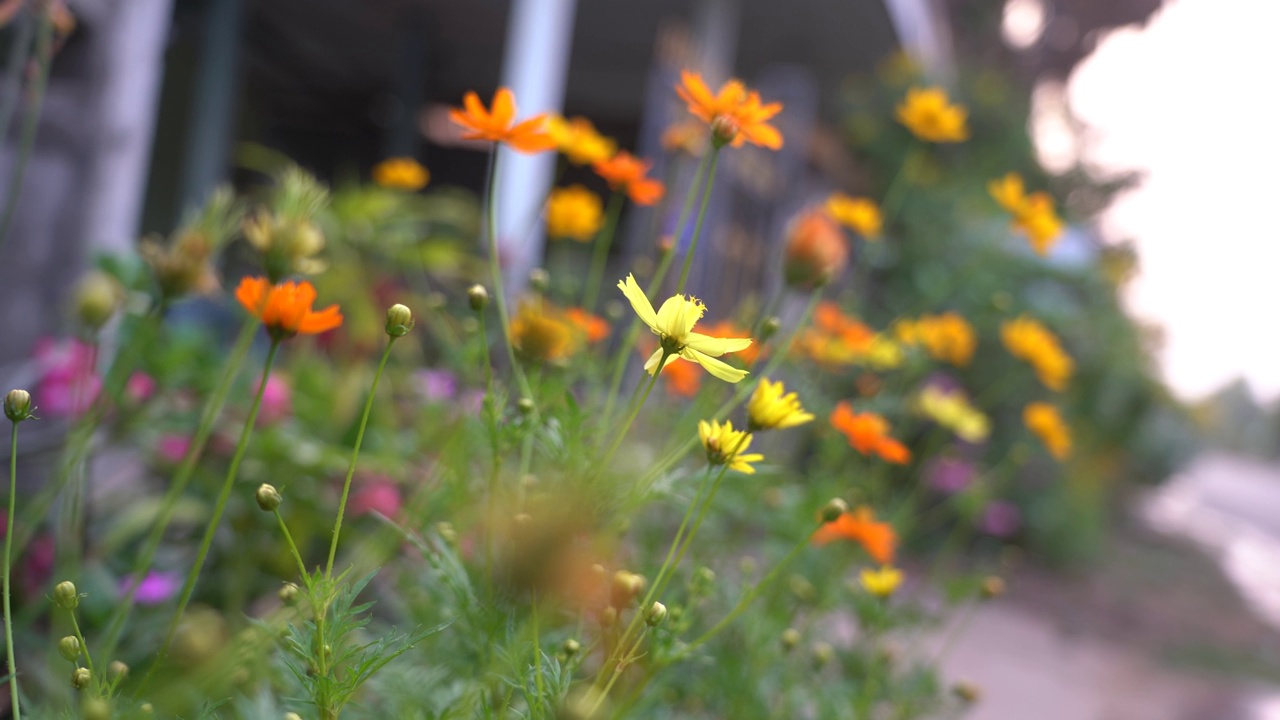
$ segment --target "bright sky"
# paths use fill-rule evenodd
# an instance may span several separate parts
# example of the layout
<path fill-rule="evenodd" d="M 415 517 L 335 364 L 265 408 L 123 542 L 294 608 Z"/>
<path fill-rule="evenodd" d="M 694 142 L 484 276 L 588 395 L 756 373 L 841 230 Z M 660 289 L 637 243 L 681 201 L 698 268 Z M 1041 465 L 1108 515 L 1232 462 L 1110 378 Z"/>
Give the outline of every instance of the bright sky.
<path fill-rule="evenodd" d="M 1145 170 L 1147 177 L 1140 189 L 1118 200 L 1101 220 L 1107 237 L 1136 239 L 1142 272 L 1132 284 L 1127 300 L 1134 315 L 1163 326 L 1166 341 L 1159 358 L 1167 381 L 1182 397 L 1199 398 L 1238 377 L 1244 377 L 1264 400 L 1280 397 L 1280 225 L 1273 219 L 1280 201 L 1280 0 L 1170 0 L 1145 28 L 1114 30 L 1076 71 L 1068 85 L 1068 98 L 1075 115 L 1090 126 L 1083 156 L 1098 167 Z"/>

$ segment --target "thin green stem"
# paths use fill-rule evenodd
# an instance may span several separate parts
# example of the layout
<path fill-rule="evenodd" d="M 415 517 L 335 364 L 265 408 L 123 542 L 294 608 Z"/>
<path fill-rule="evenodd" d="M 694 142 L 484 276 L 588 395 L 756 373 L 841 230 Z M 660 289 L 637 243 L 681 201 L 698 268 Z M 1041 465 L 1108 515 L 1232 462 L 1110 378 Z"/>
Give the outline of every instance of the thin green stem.
<path fill-rule="evenodd" d="M 664 351 L 661 359 L 650 378 L 642 395 L 634 405 L 626 420 L 616 434 L 615 438 L 597 466 L 598 471 L 606 468 L 621 445 L 656 383 L 658 377 L 670 354 Z"/>
<path fill-rule="evenodd" d="M 208 554 L 228 501 L 255 425 L 271 369 L 281 343 L 280 339 L 273 337 L 264 365 L 258 389 L 247 416 L 221 489 L 201 542 L 195 561 L 188 573 L 181 592 L 179 602 L 167 630 L 156 659 L 141 685 L 145 687 L 163 660 L 173 640 L 194 590 L 195 585 Z"/>
<path fill-rule="evenodd" d="M 48 84 L 53 47 L 53 27 L 51 11 L 47 6 L 40 15 L 36 41 L 36 73 L 30 88 L 31 94 L 30 104 L 19 142 L 17 159 L 9 179 L 9 187 L 3 211 L 0 215 L 0 250 L 6 244 L 17 206 L 25 170 L 34 147 L 46 89 Z"/>
<path fill-rule="evenodd" d="M 291 553 L 298 565 L 300 576 L 304 584 L 310 592 L 311 587 L 310 576 L 301 555 L 278 507 L 273 512 L 283 536 L 286 541 Z"/>
<path fill-rule="evenodd" d="M 198 424 L 187 451 L 162 500 L 155 522 L 131 571 L 132 582 L 124 596 L 114 607 L 104 634 L 103 646 L 106 657 L 113 656 L 128 617 L 135 604 L 136 594 L 143 578 L 149 571 L 165 533 L 176 512 L 179 501 L 193 475 L 206 443 L 223 408 L 250 348 L 259 323 L 257 319 L 251 317 L 245 323 L 236 341 L 217 386 L 206 401 Z"/>
<path fill-rule="evenodd" d="M 17 451 L 18 421 L 12 423 L 10 450 L 9 489 L 5 543 L 3 590 L 3 606 L 7 660 L 10 677 L 11 703 L 14 720 L 20 720 L 18 673 L 16 668 L 12 624 L 11 601 L 11 566 L 13 529 L 15 520 L 17 471 L 16 467 Z"/>
<path fill-rule="evenodd" d="M 613 360 L 613 370 L 605 407 L 601 419 L 601 428 L 607 428 L 617 401 L 630 352 L 637 340 L 642 329 L 642 323 L 637 315 L 632 320 L 623 342 L 619 347 Z M 683 236 L 684 228 L 690 217 L 693 206 L 699 195 L 698 190 L 708 160 L 705 155 L 698 164 L 675 228 L 675 239 Z M 674 260 L 675 254 L 673 247 L 663 252 L 657 268 L 645 291 L 647 296 L 652 296 L 661 286 Z"/>
<path fill-rule="evenodd" d="M 619 217 L 623 204 L 624 193 L 615 191 L 611 197 L 607 211 L 605 225 L 595 240 L 587 282 L 584 292 L 582 307 L 588 312 L 593 312 L 599 295 L 610 248 L 615 235 Z"/>
<path fill-rule="evenodd" d="M 326 578 L 331 577 L 334 562 L 351 485 L 367 425 L 379 382 L 395 342 L 396 336 L 389 337 L 375 374 L 371 388 L 364 407 L 345 480 L 331 541 L 325 573 Z"/>
<path fill-rule="evenodd" d="M 709 201 L 717 169 L 720 149 L 713 146 L 710 158 L 710 164 L 693 233 L 675 292 L 680 295 L 685 288 L 699 242 L 702 227 Z"/>
<path fill-rule="evenodd" d="M 77 616 L 75 610 L 68 611 L 74 635 L 79 642 L 85 656 L 86 666 L 90 671 L 93 677 L 97 679 L 97 674 L 94 670 L 94 666 L 88 646 L 85 641 L 83 634 L 79 625 Z"/>
<path fill-rule="evenodd" d="M 516 358 L 513 344 L 510 337 L 510 322 L 505 293 L 499 253 L 497 222 L 497 180 L 499 168 L 499 151 L 496 144 L 490 154 L 487 219 L 489 262 L 494 299 L 499 315 L 501 335 L 511 370 L 523 396 L 532 398 L 528 382 Z M 536 402 L 533 414 L 536 420 L 537 414 Z"/>
<path fill-rule="evenodd" d="M 534 660 L 535 682 L 537 693 L 536 703 L 531 703 L 531 707 L 535 705 L 538 710 L 542 709 L 545 692 L 542 663 L 542 655 L 540 641 L 540 634 L 538 618 L 538 606 L 536 593 L 533 597 L 531 618 L 534 647 Z"/>

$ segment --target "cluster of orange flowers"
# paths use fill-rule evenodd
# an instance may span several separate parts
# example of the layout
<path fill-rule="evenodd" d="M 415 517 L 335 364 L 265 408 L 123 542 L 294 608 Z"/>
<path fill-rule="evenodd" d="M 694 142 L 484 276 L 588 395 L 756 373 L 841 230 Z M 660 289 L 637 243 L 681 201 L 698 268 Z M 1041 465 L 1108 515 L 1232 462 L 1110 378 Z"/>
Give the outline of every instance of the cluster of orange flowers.
<path fill-rule="evenodd" d="M 565 361 L 587 345 L 596 343 L 608 337 L 611 329 L 607 321 L 580 308 L 557 308 L 542 300 L 538 299 L 523 302 L 510 322 L 509 332 L 512 344 L 521 355 L 530 361 L 554 363 Z"/>
<path fill-rule="evenodd" d="M 1055 335 L 1035 319 L 1025 316 L 1003 323 L 1001 331 L 1003 343 L 1011 354 L 1031 365 L 1040 381 L 1050 390 L 1060 391 L 1065 388 L 1074 371 L 1074 362 L 1062 347 Z"/>
<path fill-rule="evenodd" d="M 894 327 L 894 333 L 898 340 L 905 345 L 913 346 L 921 345 L 932 358 L 960 367 L 967 366 L 977 348 L 977 335 L 972 326 L 964 317 L 955 312 L 946 312 L 935 315 L 924 315 L 915 320 L 907 319 L 899 320 Z"/>
<path fill-rule="evenodd" d="M 812 535 L 811 540 L 816 545 L 825 545 L 836 540 L 847 540 L 859 543 L 873 560 L 882 565 L 886 565 L 893 562 L 898 542 L 897 534 L 890 523 L 876 520 L 873 510 L 865 506 L 861 506 L 852 511 L 843 513 L 834 520 L 824 524 Z"/>
<path fill-rule="evenodd" d="M 887 369 L 895 366 L 901 361 L 901 348 L 891 339 L 844 312 L 835 302 L 823 301 L 815 310 L 813 327 L 807 329 L 797 337 L 797 349 L 818 364 L 830 366 L 861 364 L 877 369 Z"/>

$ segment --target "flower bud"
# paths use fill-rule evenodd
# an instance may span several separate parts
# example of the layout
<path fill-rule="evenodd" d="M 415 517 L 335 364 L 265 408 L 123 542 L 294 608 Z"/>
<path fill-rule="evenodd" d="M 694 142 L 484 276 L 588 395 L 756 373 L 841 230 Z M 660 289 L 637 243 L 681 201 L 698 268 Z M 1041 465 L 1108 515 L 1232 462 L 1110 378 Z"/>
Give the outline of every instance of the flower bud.
<path fill-rule="evenodd" d="M 301 716 L 296 713 L 288 712 L 283 716 L 283 720 L 302 720 Z"/>
<path fill-rule="evenodd" d="M 15 389 L 7 392 L 3 403 L 5 416 L 14 423 L 21 422 L 31 417 L 32 410 L 30 394 L 26 390 Z"/>
<path fill-rule="evenodd" d="M 73 636 L 65 636 L 58 642 L 58 651 L 61 656 L 69 662 L 75 663 L 79 658 L 81 651 L 81 646 L 77 637 Z"/>
<path fill-rule="evenodd" d="M 526 397 L 521 397 L 517 402 L 517 408 L 520 413 L 524 415 L 532 414 L 536 407 L 532 398 Z"/>
<path fill-rule="evenodd" d="M 282 497 L 276 488 L 269 484 L 263 483 L 258 489 L 255 495 L 256 502 L 261 509 L 266 512 L 273 512 L 279 507 L 282 501 Z"/>
<path fill-rule="evenodd" d="M 566 657 L 573 657 L 580 651 L 581 647 L 580 643 L 576 639 L 570 638 L 564 641 L 561 648 L 562 651 Z"/>
<path fill-rule="evenodd" d="M 620 608 L 626 606 L 638 595 L 644 590 L 646 583 L 644 576 L 621 570 L 614 574 L 612 585 L 612 605 Z"/>
<path fill-rule="evenodd" d="M 711 121 L 712 141 L 713 147 L 720 148 L 733 142 L 737 137 L 741 129 L 739 123 L 734 118 L 724 115 L 716 115 Z"/>
<path fill-rule="evenodd" d="M 93 270 L 86 274 L 77 284 L 74 297 L 74 308 L 76 316 L 85 327 L 91 330 L 97 330 L 107 323 L 115 313 L 123 299 L 123 290 L 115 279 L 103 271 Z"/>
<path fill-rule="evenodd" d="M 529 285 L 535 292 L 544 293 L 548 290 L 550 282 L 550 277 L 548 272 L 542 268 L 535 268 L 529 272 Z"/>
<path fill-rule="evenodd" d="M 671 235 L 662 235 L 657 242 L 657 248 L 659 255 L 664 255 L 671 252 L 675 246 L 675 238 Z"/>
<path fill-rule="evenodd" d="M 287 582 L 282 586 L 278 592 L 279 599 L 286 605 L 292 605 L 297 599 L 299 592 L 299 588 L 295 583 Z"/>
<path fill-rule="evenodd" d="M 983 599 L 992 599 L 1003 595 L 1006 589 L 1006 585 L 1003 579 L 997 576 L 988 576 L 982 581 L 980 593 Z"/>
<path fill-rule="evenodd" d="M 70 581 L 62 581 L 55 586 L 53 593 L 55 603 L 60 607 L 67 610 L 73 610 L 79 605 L 79 595 L 76 586 Z"/>
<path fill-rule="evenodd" d="M 483 311 L 487 305 L 489 300 L 489 294 L 485 287 L 479 284 L 475 284 L 469 288 L 467 292 L 469 304 L 472 310 L 478 312 Z"/>
<path fill-rule="evenodd" d="M 109 701 L 101 697 L 89 697 L 84 700 L 82 708 L 82 716 L 83 720 L 110 720 L 112 716 L 111 705 Z"/>
<path fill-rule="evenodd" d="M 404 337 L 414 326 L 415 322 L 411 310 L 403 304 L 396 304 L 387 309 L 385 331 L 393 338 Z"/>
<path fill-rule="evenodd" d="M 781 633 L 780 640 L 785 651 L 791 651 L 797 646 L 801 638 L 800 632 L 794 628 L 788 628 Z"/>
<path fill-rule="evenodd" d="M 78 690 L 84 689 L 90 684 L 92 677 L 91 672 L 86 668 L 81 667 L 74 670 L 71 676 L 71 683 L 72 687 Z"/>
<path fill-rule="evenodd" d="M 600 612 L 599 621 L 602 628 L 607 628 L 611 627 L 616 623 L 618 615 L 616 608 L 612 607 L 606 607 Z"/>
<path fill-rule="evenodd" d="M 816 666 L 821 667 L 830 663 L 835 658 L 835 652 L 833 646 L 826 642 L 820 641 L 813 644 L 811 650 L 814 662 Z"/>
<path fill-rule="evenodd" d="M 956 697 L 965 702 L 970 704 L 975 703 L 981 698 L 981 688 L 977 685 L 971 682 L 965 681 L 959 681 L 952 688 L 952 692 Z"/>
<path fill-rule="evenodd" d="M 139 707 L 139 711 L 143 714 L 149 716 L 154 714 L 154 706 L 150 703 L 144 703 Z"/>
<path fill-rule="evenodd" d="M 108 667 L 108 678 L 115 681 L 125 678 L 129 672 L 129 666 L 121 660 L 113 660 Z"/>
<path fill-rule="evenodd" d="M 842 498 L 831 498 L 822 508 L 820 512 L 820 519 L 822 523 L 829 523 L 834 521 L 849 510 L 848 504 Z"/>
<path fill-rule="evenodd" d="M 653 601 L 646 610 L 644 616 L 645 622 L 651 627 L 659 625 L 667 619 L 668 611 L 665 605 L 661 602 Z"/>
<path fill-rule="evenodd" d="M 784 275 L 788 285 L 809 289 L 824 286 L 843 272 L 848 260 L 848 250 L 845 237 L 834 220 L 821 210 L 809 209 L 791 221 L 786 231 L 786 242 L 784 260 Z"/>
<path fill-rule="evenodd" d="M 802 602 L 809 602 L 815 599 L 817 593 L 816 589 L 810 581 L 802 575 L 796 574 L 789 577 L 789 585 L 792 592 L 795 597 Z"/>
<path fill-rule="evenodd" d="M 458 535 L 452 524 L 446 521 L 441 521 L 436 524 L 435 529 L 438 535 L 447 543 L 451 545 L 456 544 L 458 540 Z"/>
<path fill-rule="evenodd" d="M 759 334 L 759 338 L 761 342 L 765 342 L 778 332 L 781 327 L 781 320 L 776 316 L 770 316 L 761 323 Z"/>

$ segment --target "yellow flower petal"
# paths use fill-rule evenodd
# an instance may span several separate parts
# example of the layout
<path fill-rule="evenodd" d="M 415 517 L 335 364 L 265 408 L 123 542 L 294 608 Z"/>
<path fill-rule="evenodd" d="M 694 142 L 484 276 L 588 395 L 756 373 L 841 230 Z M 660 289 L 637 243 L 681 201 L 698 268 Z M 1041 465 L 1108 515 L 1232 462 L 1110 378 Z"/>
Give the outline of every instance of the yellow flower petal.
<path fill-rule="evenodd" d="M 685 338 L 686 347 L 703 354 L 713 357 L 718 357 L 726 353 L 738 352 L 749 347 L 752 343 L 751 338 L 718 338 L 690 331 Z"/>
<path fill-rule="evenodd" d="M 629 274 L 625 280 L 618 283 L 618 287 L 629 301 L 640 319 L 654 331 L 658 331 L 658 317 L 646 295 L 636 282 L 633 275 Z"/>
<path fill-rule="evenodd" d="M 737 383 L 748 375 L 747 371 L 735 368 L 721 361 L 686 347 L 680 354 L 684 359 L 696 362 L 716 378 L 732 383 Z"/>

